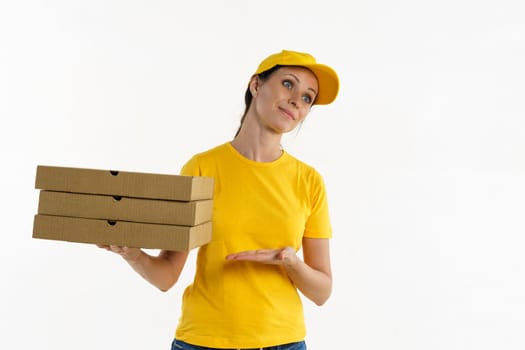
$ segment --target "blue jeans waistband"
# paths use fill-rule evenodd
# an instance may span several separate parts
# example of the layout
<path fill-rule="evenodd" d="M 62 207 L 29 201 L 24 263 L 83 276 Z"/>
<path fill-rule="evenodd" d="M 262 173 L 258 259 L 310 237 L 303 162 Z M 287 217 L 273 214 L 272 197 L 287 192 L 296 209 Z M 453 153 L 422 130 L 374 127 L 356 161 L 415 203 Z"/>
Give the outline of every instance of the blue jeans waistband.
<path fill-rule="evenodd" d="M 224 349 L 205 347 L 189 344 L 179 340 L 174 339 L 172 343 L 171 350 L 306 350 L 306 345 L 304 341 L 297 342 L 286 344 L 274 346 L 267 347 L 253 348 L 238 348 Z"/>

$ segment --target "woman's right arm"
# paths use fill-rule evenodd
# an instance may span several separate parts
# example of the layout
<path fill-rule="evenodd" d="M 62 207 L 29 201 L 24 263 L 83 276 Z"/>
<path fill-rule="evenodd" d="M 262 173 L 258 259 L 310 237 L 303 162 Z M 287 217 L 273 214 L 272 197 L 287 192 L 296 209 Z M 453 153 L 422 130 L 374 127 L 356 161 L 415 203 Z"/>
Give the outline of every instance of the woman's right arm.
<path fill-rule="evenodd" d="M 162 291 L 167 291 L 177 282 L 189 254 L 188 252 L 180 251 L 170 251 L 164 250 L 160 252 L 158 256 L 152 256 L 137 248 L 123 247 L 111 245 L 98 245 L 99 247 L 121 255 L 125 260 L 139 275 Z"/>

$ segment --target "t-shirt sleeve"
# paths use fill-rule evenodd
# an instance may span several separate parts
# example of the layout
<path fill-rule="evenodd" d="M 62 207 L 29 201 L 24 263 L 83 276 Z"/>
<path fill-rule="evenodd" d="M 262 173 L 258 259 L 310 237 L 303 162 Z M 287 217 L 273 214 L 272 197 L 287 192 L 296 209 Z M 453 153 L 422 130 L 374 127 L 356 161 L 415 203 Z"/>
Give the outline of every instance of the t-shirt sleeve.
<path fill-rule="evenodd" d="M 187 176 L 201 176 L 201 170 L 199 165 L 198 158 L 197 156 L 194 156 L 188 160 L 183 166 L 180 172 L 180 175 Z"/>
<path fill-rule="evenodd" d="M 324 180 L 318 172 L 314 171 L 311 177 L 309 193 L 309 199 L 311 207 L 311 211 L 306 223 L 305 228 L 304 237 L 309 238 L 332 238 L 332 229 L 330 221 L 327 195 Z"/>

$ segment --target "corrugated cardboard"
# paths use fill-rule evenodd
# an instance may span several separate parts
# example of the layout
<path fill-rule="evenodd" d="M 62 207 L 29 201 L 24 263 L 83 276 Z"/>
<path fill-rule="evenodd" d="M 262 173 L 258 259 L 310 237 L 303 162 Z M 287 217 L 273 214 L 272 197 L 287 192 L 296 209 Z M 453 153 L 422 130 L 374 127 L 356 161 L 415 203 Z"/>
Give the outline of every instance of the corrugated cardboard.
<path fill-rule="evenodd" d="M 213 198 L 213 178 L 175 175 L 130 172 L 79 168 L 48 166 L 38 165 L 37 170 L 35 188 L 40 189 L 67 192 L 97 194 L 129 197 L 189 201 Z"/>
<path fill-rule="evenodd" d="M 133 198 L 113 196 L 81 194 L 49 191 L 42 190 L 39 199 L 38 214 L 55 215 L 62 216 L 113 220 L 190 226 L 196 225 L 212 220 L 213 199 L 182 202 L 184 201 L 175 201 Z"/>
<path fill-rule="evenodd" d="M 145 248 L 150 249 L 158 249 L 187 251 L 207 243 L 211 240 L 211 221 L 191 227 L 185 226 L 139 223 L 120 221 L 114 221 L 67 217 L 43 215 L 35 215 L 33 227 L 33 238 L 47 239 L 82 243 L 103 244 Z"/>

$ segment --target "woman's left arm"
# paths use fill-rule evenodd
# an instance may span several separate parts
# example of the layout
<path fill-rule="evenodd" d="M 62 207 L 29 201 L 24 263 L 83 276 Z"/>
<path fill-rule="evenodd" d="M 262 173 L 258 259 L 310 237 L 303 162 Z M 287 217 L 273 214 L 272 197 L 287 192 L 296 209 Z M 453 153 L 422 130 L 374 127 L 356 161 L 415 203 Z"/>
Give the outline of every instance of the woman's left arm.
<path fill-rule="evenodd" d="M 303 238 L 302 246 L 304 262 L 297 256 L 293 250 L 288 258 L 283 258 L 283 266 L 298 289 L 309 299 L 319 306 L 324 304 L 330 296 L 332 289 L 332 278 L 329 247 L 329 239 L 309 238 Z"/>

